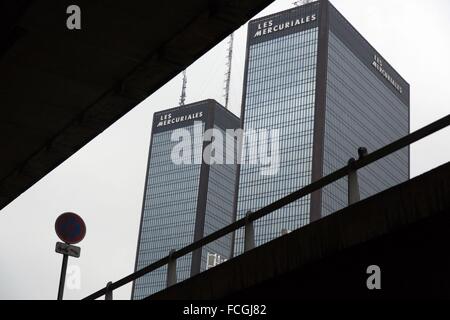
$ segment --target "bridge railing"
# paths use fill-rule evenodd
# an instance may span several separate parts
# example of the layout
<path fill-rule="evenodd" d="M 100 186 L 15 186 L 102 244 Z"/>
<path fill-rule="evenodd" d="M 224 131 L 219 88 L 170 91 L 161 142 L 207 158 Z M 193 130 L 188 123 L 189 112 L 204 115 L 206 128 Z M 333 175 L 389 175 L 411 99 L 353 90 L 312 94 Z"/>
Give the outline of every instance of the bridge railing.
<path fill-rule="evenodd" d="M 363 148 L 358 149 L 359 159 L 350 159 L 348 165 L 273 203 L 255 212 L 250 212 L 243 218 L 185 247 L 178 250 L 173 250 L 165 257 L 115 282 L 109 282 L 105 287 L 90 295 L 84 298 L 84 300 L 92 300 L 105 296 L 105 300 L 112 300 L 112 296 L 113 291 L 136 280 L 141 277 L 156 270 L 168 264 L 167 277 L 167 287 L 176 284 L 177 280 L 176 273 L 176 260 L 188 254 L 200 249 L 206 245 L 219 239 L 243 227 L 245 228 L 244 247 L 244 251 L 252 250 L 255 246 L 253 222 L 281 208 L 329 185 L 347 176 L 348 176 L 348 201 L 349 205 L 359 201 L 360 197 L 359 192 L 357 171 L 385 157 L 402 149 L 447 127 L 450 126 L 450 115 L 447 116 L 370 154 Z"/>

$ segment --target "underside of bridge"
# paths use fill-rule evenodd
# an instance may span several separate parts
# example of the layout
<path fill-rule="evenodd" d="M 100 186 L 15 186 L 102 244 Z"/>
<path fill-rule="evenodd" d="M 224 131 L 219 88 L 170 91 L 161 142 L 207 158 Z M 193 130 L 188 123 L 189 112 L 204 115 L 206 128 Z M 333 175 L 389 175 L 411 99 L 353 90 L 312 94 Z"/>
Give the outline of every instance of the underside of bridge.
<path fill-rule="evenodd" d="M 450 162 L 443 166 L 414 179 L 347 208 L 339 212 L 246 253 L 214 268 L 149 297 L 150 300 L 187 299 L 191 300 L 216 299 L 374 299 L 433 298 L 450 299 Z M 367 274 L 368 266 L 379 266 L 381 290 L 368 290 L 367 281 L 372 274 Z"/>
<path fill-rule="evenodd" d="M 274 0 L 210 0 L 164 1 L 135 0 L 119 1 L 84 0 L 71 1 L 61 0 L 4 0 L 0 4 L 0 210 L 129 111 L 255 15 Z M 69 30 L 66 25 L 68 5 L 77 4 L 81 10 L 81 30 Z"/>

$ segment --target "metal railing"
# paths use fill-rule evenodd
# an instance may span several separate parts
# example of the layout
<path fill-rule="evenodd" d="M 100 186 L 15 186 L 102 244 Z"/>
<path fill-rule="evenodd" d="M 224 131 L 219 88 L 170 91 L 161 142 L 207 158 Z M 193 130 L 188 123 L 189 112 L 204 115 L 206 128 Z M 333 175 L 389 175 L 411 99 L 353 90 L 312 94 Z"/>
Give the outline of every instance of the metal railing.
<path fill-rule="evenodd" d="M 90 300 L 99 298 L 105 295 L 105 300 L 112 300 L 112 292 L 117 289 L 163 266 L 168 265 L 167 276 L 167 287 L 174 285 L 177 281 L 176 266 L 176 261 L 180 258 L 243 227 L 245 227 L 244 248 L 244 252 L 253 249 L 255 245 L 253 222 L 289 204 L 325 187 L 328 185 L 348 176 L 348 201 L 349 205 L 359 201 L 360 198 L 359 191 L 357 171 L 426 137 L 449 126 L 450 126 L 450 115 L 447 116 L 380 149 L 372 153 L 368 154 L 365 148 L 358 149 L 359 159 L 350 159 L 348 165 L 273 203 L 255 212 L 250 212 L 243 218 L 179 250 L 172 250 L 167 256 L 156 262 L 115 282 L 108 282 L 106 287 L 84 298 L 83 300 Z"/>

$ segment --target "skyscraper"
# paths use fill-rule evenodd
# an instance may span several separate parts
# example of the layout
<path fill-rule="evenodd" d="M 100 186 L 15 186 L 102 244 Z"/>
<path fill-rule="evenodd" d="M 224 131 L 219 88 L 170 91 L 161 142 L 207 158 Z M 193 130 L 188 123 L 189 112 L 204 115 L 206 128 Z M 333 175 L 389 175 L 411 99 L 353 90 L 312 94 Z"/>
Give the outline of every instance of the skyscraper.
<path fill-rule="evenodd" d="M 404 136 L 409 133 L 409 85 L 392 67 L 328 1 L 321 0 L 249 22 L 241 120 L 245 130 L 256 129 L 276 129 L 280 131 L 279 172 L 270 176 L 261 175 L 256 164 L 243 164 L 239 168 L 235 209 L 237 219 L 243 218 L 248 211 L 255 211 L 346 165 L 349 159 L 357 156 L 358 147 L 365 147 L 371 152 Z M 293 230 L 334 212 L 347 205 L 346 178 L 323 189 L 287 206 L 260 220 L 255 222 L 256 244 L 260 245 L 281 235 L 283 229 Z M 365 198 L 404 181 L 409 178 L 409 147 L 359 171 L 361 197 Z M 243 229 L 236 233 L 234 249 L 236 255 L 243 251 Z"/>
<path fill-rule="evenodd" d="M 237 129 L 241 123 L 237 117 L 212 99 L 155 113 L 153 123 L 139 237 L 136 259 L 136 271 L 168 255 L 170 250 L 179 249 L 231 223 L 233 216 L 233 205 L 237 165 L 213 160 L 210 156 L 219 157 L 211 147 L 212 135 L 207 138 L 207 131 L 216 130 L 224 135 L 227 129 Z M 218 240 L 193 253 L 177 260 L 177 279 L 181 281 L 206 269 L 208 257 L 213 257 L 216 262 L 230 258 L 232 236 L 229 235 Z M 166 287 L 166 266 L 134 281 L 132 299 L 141 299 Z M 235 146 L 225 145 L 225 138 L 222 145 L 235 156 Z"/>

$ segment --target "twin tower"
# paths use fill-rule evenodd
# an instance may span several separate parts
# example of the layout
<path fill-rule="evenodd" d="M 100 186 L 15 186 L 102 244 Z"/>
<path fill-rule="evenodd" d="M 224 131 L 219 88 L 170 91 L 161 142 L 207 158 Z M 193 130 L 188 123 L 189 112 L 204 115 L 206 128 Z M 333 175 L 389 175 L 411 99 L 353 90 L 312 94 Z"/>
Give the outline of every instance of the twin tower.
<path fill-rule="evenodd" d="M 136 261 L 136 271 L 164 257 L 173 249 L 179 249 L 245 216 L 247 212 L 257 210 L 345 166 L 350 158 L 356 156 L 358 147 L 365 147 L 371 152 L 409 134 L 410 100 L 409 85 L 390 65 L 327 0 L 312 3 L 251 21 L 248 30 L 242 109 L 240 119 L 212 99 L 156 113 L 154 117 Z M 268 216 L 255 222 L 256 245 L 261 245 L 281 235 L 282 230 L 294 230 L 339 210 L 347 206 L 347 182 L 343 179 Z M 366 198 L 409 179 L 409 147 L 359 171 L 361 197 Z M 243 252 L 243 229 L 234 235 L 230 235 L 178 260 L 177 278 L 183 280 Z M 142 299 L 164 288 L 166 279 L 165 267 L 136 280 L 133 286 L 132 299 Z M 225 142 L 240 140 L 231 133 L 240 128 L 245 137 L 240 143 L 230 144 Z M 236 155 L 234 163 L 216 161 L 226 154 Z M 212 151 L 196 157 L 188 146 L 193 150 Z M 213 132 L 214 138 L 204 139 L 202 133 Z M 263 171 L 271 165 L 273 170 Z"/>

